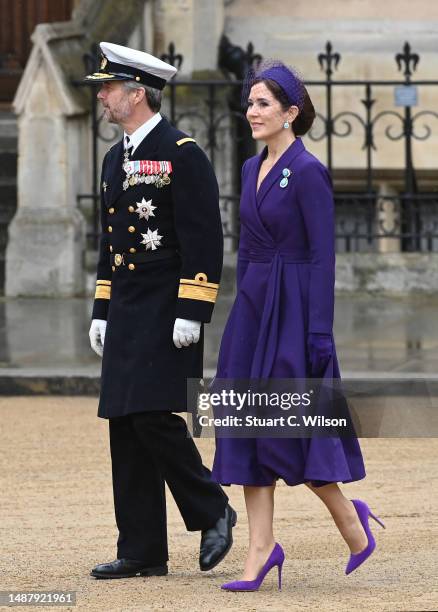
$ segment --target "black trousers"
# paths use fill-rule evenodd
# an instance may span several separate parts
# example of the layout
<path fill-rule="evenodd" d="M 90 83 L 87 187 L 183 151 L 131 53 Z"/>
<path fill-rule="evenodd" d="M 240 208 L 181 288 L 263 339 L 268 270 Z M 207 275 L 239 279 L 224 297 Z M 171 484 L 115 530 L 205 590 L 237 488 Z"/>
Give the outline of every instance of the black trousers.
<path fill-rule="evenodd" d="M 109 419 L 109 423 L 115 514 L 119 534 L 117 546 L 117 557 L 141 560 L 151 567 L 167 563 L 168 556 L 165 487 L 167 483 L 189 531 L 209 529 L 223 515 L 228 499 L 221 487 L 210 479 L 210 472 L 202 463 L 202 459 L 182 417 L 170 412 L 150 411 Z"/>

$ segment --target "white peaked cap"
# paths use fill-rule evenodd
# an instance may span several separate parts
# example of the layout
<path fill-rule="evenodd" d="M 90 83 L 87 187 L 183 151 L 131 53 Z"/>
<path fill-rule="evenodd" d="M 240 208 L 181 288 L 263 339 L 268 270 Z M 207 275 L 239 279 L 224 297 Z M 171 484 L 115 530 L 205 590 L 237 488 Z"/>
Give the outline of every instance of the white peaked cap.
<path fill-rule="evenodd" d="M 145 52 L 109 42 L 101 42 L 100 46 L 102 53 L 102 60 L 100 66 L 100 71 L 84 77 L 86 81 L 98 82 L 114 80 L 133 80 L 148 86 L 159 89 L 163 89 L 167 81 L 174 76 L 177 71 L 175 67 Z"/>

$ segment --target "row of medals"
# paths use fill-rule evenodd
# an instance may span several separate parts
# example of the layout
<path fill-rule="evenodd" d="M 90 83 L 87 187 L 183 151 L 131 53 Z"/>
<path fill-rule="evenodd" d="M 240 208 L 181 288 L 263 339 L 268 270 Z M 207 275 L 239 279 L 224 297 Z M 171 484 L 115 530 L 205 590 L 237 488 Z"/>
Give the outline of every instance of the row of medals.
<path fill-rule="evenodd" d="M 123 183 L 123 189 L 127 190 L 129 186 L 133 186 L 142 183 L 150 184 L 154 184 L 156 188 L 161 188 L 167 185 L 171 182 L 170 178 L 167 173 L 147 175 L 137 173 L 127 176 Z"/>
<path fill-rule="evenodd" d="M 127 190 L 129 186 L 133 186 L 142 183 L 150 184 L 154 184 L 156 188 L 161 188 L 165 186 L 170 184 L 171 180 L 167 172 L 156 174 L 144 174 L 136 173 L 128 175 L 128 173 L 126 173 L 126 177 L 123 183 L 123 189 Z M 128 162 L 128 157 L 125 152 L 125 157 L 124 162 Z M 124 166 L 125 172 L 127 171 L 124 164 Z"/>

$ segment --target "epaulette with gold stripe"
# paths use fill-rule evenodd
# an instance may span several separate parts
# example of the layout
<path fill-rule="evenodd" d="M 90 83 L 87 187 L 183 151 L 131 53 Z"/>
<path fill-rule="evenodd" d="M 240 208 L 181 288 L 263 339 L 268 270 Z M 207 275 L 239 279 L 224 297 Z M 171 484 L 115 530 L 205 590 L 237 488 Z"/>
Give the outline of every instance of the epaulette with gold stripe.
<path fill-rule="evenodd" d="M 196 143 L 196 140 L 192 138 L 188 137 L 186 137 L 181 139 L 177 141 L 176 142 L 177 146 L 180 146 L 188 142 L 192 142 Z"/>
<path fill-rule="evenodd" d="M 97 280 L 96 283 L 95 299 L 107 299 L 109 300 L 111 296 L 111 281 L 109 280 Z"/>
<path fill-rule="evenodd" d="M 194 279 L 187 279 L 181 278 L 180 281 L 178 297 L 182 298 L 205 301 L 215 303 L 217 296 L 219 284 L 208 282 L 207 275 L 204 273 L 197 273 Z"/>

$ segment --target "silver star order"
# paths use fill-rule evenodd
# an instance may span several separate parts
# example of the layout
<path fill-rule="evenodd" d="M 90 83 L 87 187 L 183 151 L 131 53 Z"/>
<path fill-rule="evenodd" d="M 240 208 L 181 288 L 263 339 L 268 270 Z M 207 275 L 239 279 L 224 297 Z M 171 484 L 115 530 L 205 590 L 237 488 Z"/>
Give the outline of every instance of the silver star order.
<path fill-rule="evenodd" d="M 163 236 L 158 235 L 158 230 L 151 231 L 148 227 L 147 233 L 141 233 L 143 239 L 140 244 L 145 244 L 147 250 L 156 250 L 157 246 L 162 246 L 160 241 Z"/>
<path fill-rule="evenodd" d="M 137 208 L 135 212 L 139 214 L 139 219 L 145 218 L 147 221 L 149 218 L 149 216 L 155 216 L 153 212 L 157 207 L 152 205 L 152 199 L 146 202 L 144 197 L 143 197 L 141 202 L 136 202 L 137 206 Z"/>

